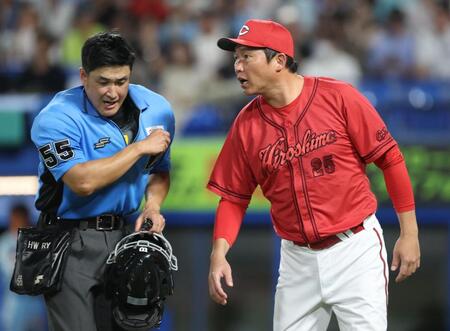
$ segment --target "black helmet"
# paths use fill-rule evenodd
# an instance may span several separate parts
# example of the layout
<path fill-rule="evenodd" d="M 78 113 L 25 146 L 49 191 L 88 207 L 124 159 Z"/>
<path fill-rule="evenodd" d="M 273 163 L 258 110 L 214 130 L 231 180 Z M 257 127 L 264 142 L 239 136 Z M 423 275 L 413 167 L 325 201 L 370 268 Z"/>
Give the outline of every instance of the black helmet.
<path fill-rule="evenodd" d="M 123 238 L 109 255 L 105 272 L 106 295 L 111 299 L 114 319 L 119 326 L 125 330 L 146 331 L 150 328 L 159 326 L 162 318 L 165 298 L 173 293 L 174 284 L 171 270 L 178 270 L 177 259 L 172 253 L 171 245 L 163 235 L 141 231 L 129 235 Z"/>

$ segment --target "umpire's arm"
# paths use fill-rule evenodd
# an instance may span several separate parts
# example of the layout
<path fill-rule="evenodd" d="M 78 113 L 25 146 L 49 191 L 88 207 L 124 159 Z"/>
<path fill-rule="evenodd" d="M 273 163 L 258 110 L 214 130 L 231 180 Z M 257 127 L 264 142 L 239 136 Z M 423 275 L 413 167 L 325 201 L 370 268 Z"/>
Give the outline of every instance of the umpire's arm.
<path fill-rule="evenodd" d="M 152 226 L 149 230 L 153 232 L 161 233 L 165 226 L 165 220 L 163 216 L 160 212 L 160 208 L 168 193 L 170 186 L 170 176 L 169 172 L 158 172 L 150 175 L 149 179 L 149 183 L 147 187 L 146 194 L 146 201 L 144 209 L 142 213 L 136 221 L 135 226 L 135 231 L 140 230 L 145 219 L 149 218 L 152 222 Z"/>
<path fill-rule="evenodd" d="M 62 178 L 64 182 L 72 191 L 81 196 L 87 196 L 104 187 L 116 181 L 124 174 L 144 155 L 156 155 L 165 151 L 168 147 L 170 143 L 170 134 L 163 130 L 156 130 L 142 141 L 131 144 L 116 154 L 110 157 L 79 163 L 66 172 Z"/>

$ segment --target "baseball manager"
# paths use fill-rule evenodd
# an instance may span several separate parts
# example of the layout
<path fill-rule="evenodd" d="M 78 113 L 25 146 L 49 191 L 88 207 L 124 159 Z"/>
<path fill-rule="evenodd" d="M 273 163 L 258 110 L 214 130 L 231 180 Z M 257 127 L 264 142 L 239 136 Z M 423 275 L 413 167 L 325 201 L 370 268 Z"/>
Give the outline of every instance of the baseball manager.
<path fill-rule="evenodd" d="M 226 254 L 236 239 L 242 220 L 255 188 L 259 185 L 271 205 L 270 213 L 275 232 L 282 238 L 278 283 L 276 288 L 273 327 L 274 331 L 326 330 L 333 311 L 336 315 L 341 330 L 380 331 L 387 329 L 388 280 L 389 272 L 382 229 L 375 215 L 377 203 L 365 171 L 367 164 L 374 162 L 383 172 L 386 186 L 399 220 L 400 235 L 394 247 L 391 269 L 398 271 L 396 282 L 403 281 L 420 267 L 420 251 L 413 193 L 405 162 L 397 144 L 377 112 L 365 97 L 349 84 L 329 78 L 317 77 L 304 77 L 297 74 L 297 64 L 294 60 L 294 44 L 290 33 L 285 27 L 273 21 L 249 20 L 242 27 L 237 38 L 223 38 L 218 41 L 219 48 L 234 52 L 234 70 L 241 87 L 246 95 L 257 95 L 254 99 L 242 109 L 232 125 L 213 170 L 207 188 L 222 197 L 217 209 L 209 277 L 209 289 L 212 299 L 219 304 L 226 304 L 229 298 L 222 284 L 223 277 L 227 286 L 233 286 L 231 267 L 227 261 Z"/>

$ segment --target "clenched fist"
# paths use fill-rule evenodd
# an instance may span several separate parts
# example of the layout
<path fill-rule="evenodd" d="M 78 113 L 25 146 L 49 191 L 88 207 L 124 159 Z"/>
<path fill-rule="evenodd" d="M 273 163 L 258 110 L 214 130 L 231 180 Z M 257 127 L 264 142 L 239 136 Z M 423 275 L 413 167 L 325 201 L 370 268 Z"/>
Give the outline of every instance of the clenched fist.
<path fill-rule="evenodd" d="M 165 152 L 169 145 L 171 140 L 170 137 L 170 133 L 162 129 L 156 129 L 148 136 L 143 140 L 139 142 L 143 154 L 152 155 L 156 155 Z"/>

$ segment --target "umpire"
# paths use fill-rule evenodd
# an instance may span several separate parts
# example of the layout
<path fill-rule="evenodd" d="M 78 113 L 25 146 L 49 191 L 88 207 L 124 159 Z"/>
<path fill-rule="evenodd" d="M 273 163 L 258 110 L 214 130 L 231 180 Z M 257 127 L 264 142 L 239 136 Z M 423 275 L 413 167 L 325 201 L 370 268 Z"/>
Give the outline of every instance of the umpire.
<path fill-rule="evenodd" d="M 82 50 L 82 67 L 80 71 L 81 86 L 60 92 L 50 102 L 35 118 L 31 131 L 32 139 L 40 154 L 39 175 L 39 191 L 36 198 L 36 208 L 41 211 L 40 224 L 56 224 L 62 228 L 73 228 L 73 238 L 60 292 L 46 297 L 50 330 L 65 331 L 83 330 L 88 331 L 117 329 L 110 325 L 112 318 L 102 292 L 102 276 L 107 256 L 124 234 L 127 217 L 138 210 L 142 197 L 146 196 L 146 202 L 142 213 L 135 222 L 135 231 L 140 228 L 144 219 L 150 218 L 153 224 L 150 231 L 161 232 L 166 224 L 160 212 L 160 206 L 168 193 L 170 181 L 169 175 L 170 163 L 169 147 L 174 133 L 174 116 L 170 105 L 166 99 L 142 86 L 129 83 L 135 55 L 125 40 L 117 33 L 99 33 L 85 41 Z"/>

